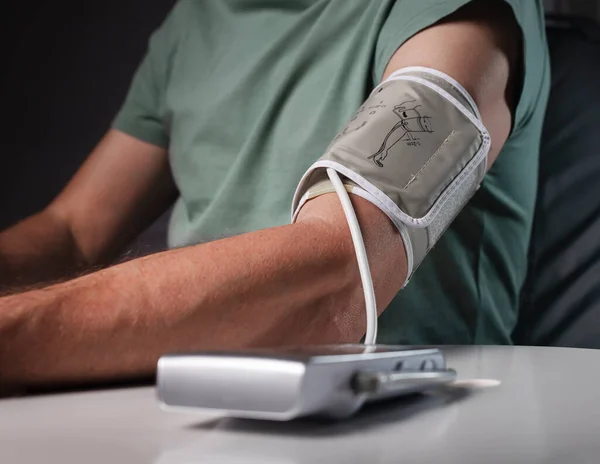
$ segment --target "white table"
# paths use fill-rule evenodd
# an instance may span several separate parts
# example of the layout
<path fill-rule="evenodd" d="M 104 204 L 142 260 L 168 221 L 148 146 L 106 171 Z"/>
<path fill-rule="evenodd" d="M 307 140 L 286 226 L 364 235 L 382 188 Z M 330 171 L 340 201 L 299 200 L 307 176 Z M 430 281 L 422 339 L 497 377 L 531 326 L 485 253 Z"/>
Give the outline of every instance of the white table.
<path fill-rule="evenodd" d="M 550 348 L 471 347 L 448 349 L 449 366 L 457 369 L 461 378 L 500 379 L 500 386 L 477 389 L 465 394 L 442 394 L 397 402 L 370 409 L 350 421 L 339 423 L 308 421 L 289 423 L 270 423 L 229 419 L 207 414 L 165 413 L 158 408 L 153 388 L 141 388 L 0 400 L 0 464 L 93 464 L 144 463 L 167 464 L 223 463 L 455 463 L 459 464 L 528 463 L 600 463 L 600 351 Z"/>

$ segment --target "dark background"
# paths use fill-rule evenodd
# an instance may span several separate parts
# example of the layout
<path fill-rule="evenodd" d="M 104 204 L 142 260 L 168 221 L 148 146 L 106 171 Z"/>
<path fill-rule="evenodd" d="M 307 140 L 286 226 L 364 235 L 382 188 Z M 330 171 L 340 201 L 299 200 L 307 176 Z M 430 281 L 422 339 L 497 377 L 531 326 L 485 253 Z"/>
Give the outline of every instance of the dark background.
<path fill-rule="evenodd" d="M 552 10 L 553 12 L 574 14 L 579 16 L 592 17 L 600 20 L 600 0 L 544 0 L 544 4 L 548 10 Z"/>
<path fill-rule="evenodd" d="M 125 95 L 134 72 L 146 49 L 149 36 L 160 23 L 175 2 L 171 0 L 105 0 L 98 2 L 4 0 L 0 9 L 0 57 L 0 101 L 2 105 L 0 120 L 0 230 L 25 217 L 44 208 L 66 183 L 109 127 Z"/>

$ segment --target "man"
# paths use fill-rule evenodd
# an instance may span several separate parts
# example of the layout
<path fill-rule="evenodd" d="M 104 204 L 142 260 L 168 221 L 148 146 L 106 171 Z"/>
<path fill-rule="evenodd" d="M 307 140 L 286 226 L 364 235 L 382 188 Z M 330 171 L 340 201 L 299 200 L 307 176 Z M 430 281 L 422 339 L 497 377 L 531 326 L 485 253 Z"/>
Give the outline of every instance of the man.
<path fill-rule="evenodd" d="M 50 280 L 73 269 L 110 263 L 126 243 L 177 198 L 170 225 L 169 244 L 173 250 L 121 264 L 60 284 L 0 298 L 0 380 L 14 385 L 133 377 L 152 373 L 158 356 L 170 351 L 359 341 L 366 331 L 363 294 L 349 229 L 336 194 L 325 194 L 306 202 L 294 223 L 289 226 L 289 206 L 298 181 L 379 82 L 398 69 L 416 65 L 434 68 L 456 79 L 473 97 L 492 140 L 485 181 L 402 291 L 408 272 L 404 241 L 388 217 L 371 202 L 352 196 L 366 245 L 380 315 L 380 343 L 509 343 L 516 317 L 518 294 L 523 281 L 535 193 L 539 139 L 548 86 L 548 71 L 541 5 L 531 0 L 397 0 L 291 0 L 267 3 L 230 0 L 180 1 L 154 36 L 124 104 L 112 127 L 64 191 L 43 211 L 0 234 L 0 280 L 6 284 Z"/>

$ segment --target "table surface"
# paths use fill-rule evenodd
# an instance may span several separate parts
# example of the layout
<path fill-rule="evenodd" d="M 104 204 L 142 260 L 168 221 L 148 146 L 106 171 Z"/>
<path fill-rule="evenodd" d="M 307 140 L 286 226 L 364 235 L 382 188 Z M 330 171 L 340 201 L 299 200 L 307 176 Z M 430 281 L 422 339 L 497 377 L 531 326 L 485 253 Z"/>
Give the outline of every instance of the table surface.
<path fill-rule="evenodd" d="M 279 423 L 224 418 L 214 414 L 166 412 L 159 410 L 153 388 L 137 388 L 66 394 L 0 400 L 0 463 L 33 463 L 64 464 L 125 463 L 129 464 L 260 463 L 418 463 L 600 463 L 600 351 L 553 348 L 496 347 L 459 347 L 446 350 L 449 366 L 457 370 L 461 379 L 491 379 L 500 381 L 500 385 L 450 391 L 387 403 L 368 408 L 351 420 L 337 423 L 309 420 Z"/>

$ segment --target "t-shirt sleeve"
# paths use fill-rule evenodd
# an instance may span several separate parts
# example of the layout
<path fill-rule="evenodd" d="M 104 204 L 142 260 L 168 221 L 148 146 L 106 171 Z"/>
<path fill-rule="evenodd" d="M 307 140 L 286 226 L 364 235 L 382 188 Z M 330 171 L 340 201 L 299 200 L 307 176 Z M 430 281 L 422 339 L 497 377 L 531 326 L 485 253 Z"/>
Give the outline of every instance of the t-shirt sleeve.
<path fill-rule="evenodd" d="M 544 12 L 541 0 L 503 0 L 511 6 L 523 36 L 523 54 L 524 72 L 521 97 L 516 110 L 515 131 L 523 127 L 539 108 L 539 105 L 545 101 L 545 88 L 543 83 L 547 82 L 549 69 L 544 20 Z M 441 20 L 473 0 L 420 0 L 415 2 L 395 1 L 380 31 L 375 51 L 372 81 L 380 82 L 388 62 L 398 48 L 412 36 Z"/>
<path fill-rule="evenodd" d="M 136 71 L 124 102 L 112 123 L 112 128 L 122 131 L 140 140 L 165 148 L 169 146 L 169 136 L 165 121 L 166 113 L 165 96 L 174 55 L 177 49 L 178 25 L 181 15 L 181 2 L 172 10 L 162 24 L 151 36 L 146 53 Z"/>

